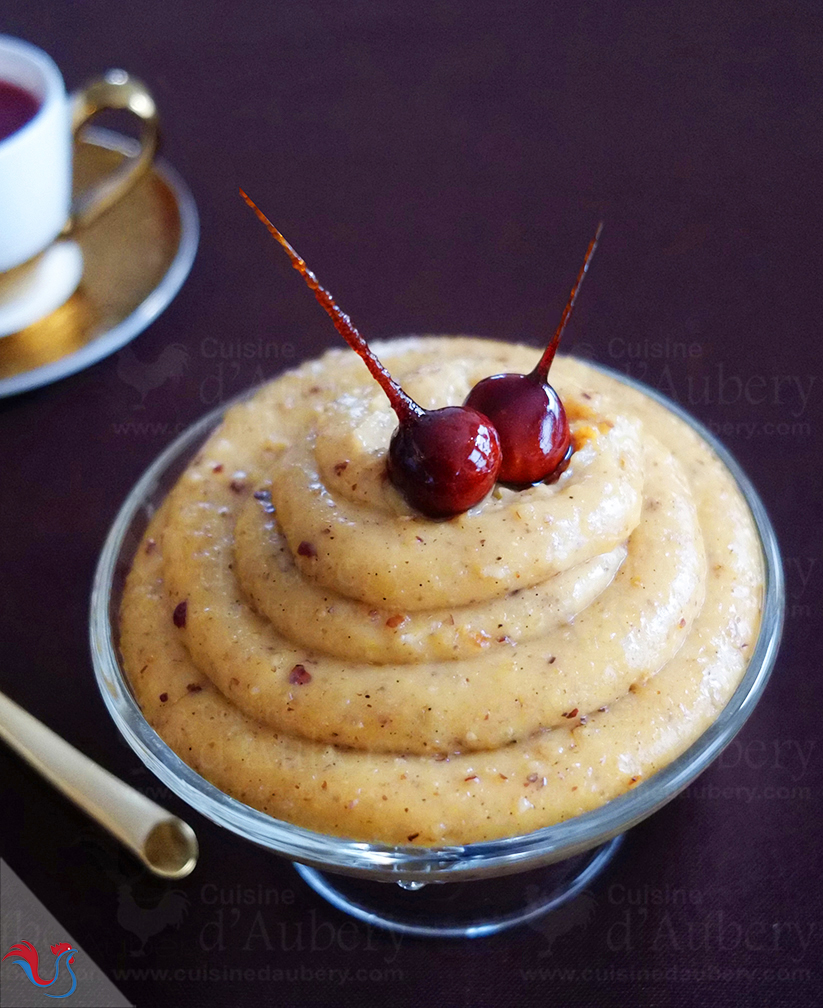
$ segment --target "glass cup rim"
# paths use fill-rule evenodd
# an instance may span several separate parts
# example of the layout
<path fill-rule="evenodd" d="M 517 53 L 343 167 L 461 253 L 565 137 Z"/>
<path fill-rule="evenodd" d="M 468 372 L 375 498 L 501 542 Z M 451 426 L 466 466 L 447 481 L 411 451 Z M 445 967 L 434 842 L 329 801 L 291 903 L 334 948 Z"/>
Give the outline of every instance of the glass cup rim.
<path fill-rule="evenodd" d="M 463 880 L 527 870 L 572 856 L 604 842 L 641 821 L 677 795 L 714 760 L 744 724 L 763 691 L 776 660 L 784 618 L 785 589 L 777 539 L 759 495 L 733 456 L 700 421 L 660 392 L 631 377 L 594 362 L 584 362 L 653 399 L 678 416 L 707 443 L 732 474 L 753 516 L 763 556 L 765 577 L 760 630 L 743 678 L 714 722 L 678 757 L 628 792 L 574 818 L 521 835 L 461 845 L 422 847 L 370 843 L 318 833 L 274 818 L 229 796 L 184 763 L 149 725 L 133 696 L 118 656 L 112 610 L 114 580 L 126 535 L 145 503 L 172 465 L 189 459 L 231 406 L 252 396 L 257 388 L 249 389 L 195 421 L 155 459 L 131 489 L 107 535 L 95 572 L 90 609 L 90 640 L 95 676 L 108 711 L 124 738 L 150 770 L 173 791 L 209 819 L 259 845 L 294 860 L 334 872 L 386 880 Z"/>

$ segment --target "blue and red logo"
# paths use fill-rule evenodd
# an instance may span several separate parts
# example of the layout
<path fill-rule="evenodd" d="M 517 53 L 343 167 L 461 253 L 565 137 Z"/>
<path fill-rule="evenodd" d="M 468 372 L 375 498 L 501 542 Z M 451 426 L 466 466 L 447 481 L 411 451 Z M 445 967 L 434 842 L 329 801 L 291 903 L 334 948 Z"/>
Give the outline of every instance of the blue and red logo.
<path fill-rule="evenodd" d="M 77 979 L 71 967 L 74 960 L 75 949 L 68 943 L 63 942 L 50 946 L 52 954 L 56 957 L 54 968 L 54 974 L 51 980 L 45 980 L 39 976 L 39 956 L 36 948 L 29 941 L 22 941 L 13 946 L 2 960 L 15 956 L 11 961 L 19 965 L 31 983 L 39 988 L 51 987 L 57 983 L 61 973 L 61 965 L 65 962 L 65 969 L 71 977 L 71 988 L 63 994 L 53 994 L 43 990 L 46 996 L 57 998 L 67 997 L 73 993 L 77 985 Z"/>

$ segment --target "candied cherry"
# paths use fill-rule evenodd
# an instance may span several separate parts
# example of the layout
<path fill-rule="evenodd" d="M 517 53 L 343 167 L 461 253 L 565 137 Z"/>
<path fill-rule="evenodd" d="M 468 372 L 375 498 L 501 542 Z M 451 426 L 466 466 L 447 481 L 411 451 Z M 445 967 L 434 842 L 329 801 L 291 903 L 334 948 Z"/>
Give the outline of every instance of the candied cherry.
<path fill-rule="evenodd" d="M 411 505 L 430 518 L 448 518 L 465 511 L 481 501 L 496 483 L 501 463 L 501 448 L 497 432 L 487 418 L 470 405 L 450 406 L 435 410 L 427 410 L 418 405 L 394 380 L 332 297 L 320 284 L 286 239 L 241 188 L 240 194 L 287 253 L 294 267 L 302 276 L 347 343 L 362 359 L 387 396 L 399 422 L 390 441 L 387 463 L 389 478 Z"/>
<path fill-rule="evenodd" d="M 599 239 L 602 228 L 602 221 L 587 250 L 585 258 L 558 326 L 542 357 L 533 371 L 527 375 L 509 373 L 493 375 L 478 382 L 465 400 L 465 405 L 473 408 L 489 418 L 498 433 L 502 450 L 502 463 L 498 477 L 500 481 L 517 486 L 525 486 L 560 476 L 572 455 L 569 425 L 563 405 L 555 390 L 548 382 L 548 374 L 563 331 L 572 311 L 579 288 Z"/>

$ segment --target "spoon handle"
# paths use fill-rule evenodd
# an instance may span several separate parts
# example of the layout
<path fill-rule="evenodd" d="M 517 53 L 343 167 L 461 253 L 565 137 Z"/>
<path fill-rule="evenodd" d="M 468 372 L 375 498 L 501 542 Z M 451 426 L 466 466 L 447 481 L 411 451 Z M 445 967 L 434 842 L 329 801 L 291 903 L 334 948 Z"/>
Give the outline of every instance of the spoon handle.
<path fill-rule="evenodd" d="M 113 775 L 80 752 L 0 691 L 0 737 L 36 770 L 129 849 L 154 873 L 164 878 L 179 879 L 188 875 L 195 866 L 198 854 L 197 839 L 191 827 Z"/>

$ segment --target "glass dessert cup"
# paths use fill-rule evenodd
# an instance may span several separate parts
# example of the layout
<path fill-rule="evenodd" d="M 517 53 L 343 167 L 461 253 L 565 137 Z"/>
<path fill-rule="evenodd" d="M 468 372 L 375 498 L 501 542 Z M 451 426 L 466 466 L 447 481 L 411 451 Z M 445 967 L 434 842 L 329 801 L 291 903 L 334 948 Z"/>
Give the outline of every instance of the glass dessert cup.
<path fill-rule="evenodd" d="M 721 713 L 705 732 L 676 759 L 626 793 L 587 813 L 527 834 L 490 841 L 438 847 L 392 846 L 325 835 L 275 819 L 229 796 L 188 767 L 149 725 L 132 693 L 118 650 L 119 609 L 126 575 L 150 519 L 198 449 L 229 407 L 224 405 L 197 421 L 163 452 L 138 481 L 121 508 L 104 545 L 95 575 L 90 614 L 91 650 L 96 677 L 107 708 L 128 744 L 163 783 L 207 818 L 258 845 L 293 860 L 304 881 L 335 906 L 372 925 L 419 936 L 472 937 L 486 935 L 525 922 L 571 899 L 606 868 L 624 833 L 685 789 L 718 755 L 742 727 L 764 689 L 776 657 L 783 622 L 784 586 L 776 537 L 757 493 L 732 457 L 702 425 L 671 401 L 636 381 L 605 368 L 599 369 L 661 403 L 685 422 L 707 442 L 734 476 L 754 518 L 763 555 L 764 581 L 760 632 L 742 680 Z"/>

